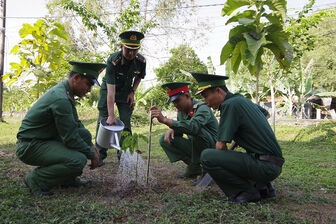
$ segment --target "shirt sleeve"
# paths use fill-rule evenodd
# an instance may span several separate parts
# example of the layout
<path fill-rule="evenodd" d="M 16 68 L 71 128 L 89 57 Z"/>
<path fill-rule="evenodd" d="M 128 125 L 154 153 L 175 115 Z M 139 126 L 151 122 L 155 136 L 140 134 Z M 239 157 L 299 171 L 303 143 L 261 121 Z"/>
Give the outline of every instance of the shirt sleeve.
<path fill-rule="evenodd" d="M 235 134 L 239 128 L 240 124 L 240 114 L 236 104 L 232 104 L 226 104 L 221 111 L 220 121 L 218 131 L 218 141 L 228 142 L 232 141 L 235 135 Z"/>
<path fill-rule="evenodd" d="M 199 107 L 195 112 L 193 116 L 190 120 L 183 120 L 179 121 L 173 120 L 173 124 L 171 128 L 179 132 L 181 132 L 190 135 L 196 135 L 200 132 L 201 128 L 205 126 L 208 122 L 209 118 L 211 118 L 211 113 L 210 109 L 206 106 L 199 106 Z"/>
<path fill-rule="evenodd" d="M 54 117 L 55 125 L 59 135 L 62 139 L 64 143 L 69 149 L 77 151 L 83 153 L 88 159 L 92 159 L 94 157 L 95 153 L 85 141 L 80 136 L 78 128 L 78 124 L 75 120 L 73 115 L 72 106 L 70 102 L 66 99 L 60 99 L 55 102 L 51 105 L 51 109 Z"/>
<path fill-rule="evenodd" d="M 146 63 L 144 63 L 141 73 L 139 75 L 140 78 L 143 79 L 145 78 L 146 74 Z"/>
<path fill-rule="evenodd" d="M 109 84 L 114 85 L 115 83 L 115 74 L 116 72 L 115 67 L 112 63 L 111 61 L 112 61 L 111 57 L 109 57 L 107 61 L 106 73 L 105 75 L 106 83 Z"/>

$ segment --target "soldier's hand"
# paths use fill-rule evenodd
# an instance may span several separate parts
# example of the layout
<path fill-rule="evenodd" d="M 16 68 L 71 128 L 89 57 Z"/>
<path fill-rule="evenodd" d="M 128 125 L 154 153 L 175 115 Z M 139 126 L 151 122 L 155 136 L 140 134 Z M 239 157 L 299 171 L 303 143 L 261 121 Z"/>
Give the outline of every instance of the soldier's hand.
<path fill-rule="evenodd" d="M 228 149 L 226 143 L 226 142 L 221 141 L 217 141 L 216 144 L 216 149 L 219 150 L 227 150 Z"/>
<path fill-rule="evenodd" d="M 127 101 L 126 101 L 130 106 L 131 107 L 133 108 L 135 106 L 134 93 L 135 92 L 130 92 L 127 97 Z"/>
<path fill-rule="evenodd" d="M 108 116 L 106 123 L 108 125 L 116 125 L 116 118 L 111 116 Z"/>
<path fill-rule="evenodd" d="M 157 119 L 160 123 L 164 123 L 163 122 L 165 118 L 162 113 L 160 109 L 156 106 L 153 106 L 150 108 L 151 112 L 151 118 L 154 119 L 152 118 L 157 118 Z"/>
<path fill-rule="evenodd" d="M 90 169 L 94 169 L 98 167 L 99 157 L 99 153 L 96 152 L 96 153 L 93 159 L 91 159 Z"/>
<path fill-rule="evenodd" d="M 171 144 L 170 139 L 170 138 L 174 139 L 174 130 L 173 129 L 169 129 L 165 134 L 164 139 L 165 142 L 169 144 Z"/>

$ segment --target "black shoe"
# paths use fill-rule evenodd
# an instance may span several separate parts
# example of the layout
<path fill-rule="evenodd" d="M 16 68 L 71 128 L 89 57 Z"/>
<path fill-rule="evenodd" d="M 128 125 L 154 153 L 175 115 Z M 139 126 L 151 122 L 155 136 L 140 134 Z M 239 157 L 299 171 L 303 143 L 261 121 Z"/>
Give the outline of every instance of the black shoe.
<path fill-rule="evenodd" d="M 104 164 L 103 160 L 99 159 L 98 163 L 98 167 L 100 167 L 104 165 Z"/>
<path fill-rule="evenodd" d="M 276 197 L 275 189 L 274 188 L 272 184 L 271 183 L 267 183 L 265 186 L 260 189 L 258 189 L 261 196 L 261 199 L 273 198 Z"/>
<path fill-rule="evenodd" d="M 191 164 L 187 166 L 186 171 L 182 174 L 177 174 L 177 177 L 180 178 L 186 179 L 189 178 L 195 178 L 200 175 L 202 174 L 202 170 L 200 166 L 197 164 Z"/>
<path fill-rule="evenodd" d="M 44 191 L 39 188 L 36 184 L 33 183 L 35 182 L 28 179 L 30 177 L 26 176 L 24 179 L 24 183 L 29 190 L 32 195 L 41 196 L 49 196 L 53 195 L 53 192 L 49 191 Z"/>
<path fill-rule="evenodd" d="M 239 194 L 233 197 L 229 197 L 227 200 L 223 200 L 220 202 L 231 202 L 239 204 L 244 203 L 253 202 L 257 202 L 261 200 L 261 197 L 259 192 L 253 193 L 244 192 L 240 192 Z"/>
<path fill-rule="evenodd" d="M 70 181 L 66 183 L 61 185 L 61 189 L 62 188 L 77 187 L 86 186 L 93 181 L 89 180 L 80 180 L 79 178 L 75 178 L 75 179 Z"/>

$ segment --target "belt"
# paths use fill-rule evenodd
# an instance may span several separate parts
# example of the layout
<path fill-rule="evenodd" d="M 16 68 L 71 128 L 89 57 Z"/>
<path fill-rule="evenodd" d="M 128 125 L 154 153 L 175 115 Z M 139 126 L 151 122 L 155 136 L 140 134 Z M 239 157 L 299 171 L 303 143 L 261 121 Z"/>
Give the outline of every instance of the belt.
<path fill-rule="evenodd" d="M 33 139 L 25 138 L 18 138 L 17 143 L 28 142 L 29 142 Z"/>
<path fill-rule="evenodd" d="M 259 155 L 258 159 L 262 161 L 266 161 L 271 162 L 279 166 L 279 167 L 283 167 L 282 166 L 285 161 L 284 159 L 274 156 L 270 155 Z"/>

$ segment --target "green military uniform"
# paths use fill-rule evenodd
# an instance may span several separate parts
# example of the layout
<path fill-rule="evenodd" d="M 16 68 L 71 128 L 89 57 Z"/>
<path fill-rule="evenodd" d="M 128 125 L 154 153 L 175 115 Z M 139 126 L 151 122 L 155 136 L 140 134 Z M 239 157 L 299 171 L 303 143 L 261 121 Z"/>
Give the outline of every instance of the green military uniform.
<path fill-rule="evenodd" d="M 122 50 L 110 55 L 107 61 L 106 73 L 103 79 L 98 102 L 99 117 L 98 117 L 96 133 L 98 132 L 99 124 L 102 118 L 108 118 L 107 97 L 107 88 L 106 84 L 116 85 L 115 94 L 115 100 L 119 113 L 120 119 L 125 125 L 124 131 L 131 132 L 131 124 L 130 120 L 133 112 L 133 108 L 127 102 L 127 98 L 128 94 L 132 91 L 132 86 L 134 78 L 137 77 L 143 79 L 146 74 L 146 60 L 142 55 L 138 53 L 132 61 L 128 61 L 124 58 Z M 128 33 L 136 35 L 141 35 L 135 40 L 131 40 L 133 35 L 125 37 L 123 36 L 125 32 L 121 34 L 125 39 L 122 38 L 122 44 L 124 44 L 129 48 L 135 48 L 140 46 L 140 40 L 144 37 L 141 33 L 130 31 Z M 100 154 L 101 161 L 107 157 L 107 149 L 101 147 L 96 143 L 97 148 L 99 148 Z"/>
<path fill-rule="evenodd" d="M 228 92 L 223 102 L 219 107 L 220 113 L 220 120 L 218 132 L 218 141 L 230 143 L 233 140 L 241 147 L 245 149 L 247 153 L 238 152 L 230 150 L 225 150 L 207 149 L 202 152 L 201 161 L 203 168 L 208 172 L 223 191 L 228 197 L 232 197 L 242 192 L 247 192 L 253 194 L 257 191 L 255 184 L 265 184 L 273 180 L 280 175 L 282 163 L 278 161 L 283 161 L 281 149 L 271 128 L 265 116 L 269 113 L 241 95 Z M 193 75 L 199 83 L 199 90 L 203 91 L 208 88 L 225 85 L 224 77 L 219 78 L 212 75 L 195 73 Z"/>
<path fill-rule="evenodd" d="M 28 112 L 23 120 L 17 136 L 18 139 L 16 155 L 22 161 L 27 164 L 38 167 L 28 174 L 25 179 L 31 188 L 32 193 L 48 192 L 54 186 L 75 181 L 76 177 L 81 175 L 83 169 L 88 159 L 92 159 L 96 153 L 91 149 L 92 143 L 92 138 L 90 133 L 79 120 L 75 106 L 74 96 L 67 79 L 52 88 L 43 95 L 33 106 Z M 83 72 L 88 71 L 92 73 L 87 76 L 98 76 L 98 72 L 87 69 L 80 68 L 76 69 L 77 61 L 73 68 L 73 72 Z M 105 64 L 94 63 L 99 69 L 105 67 Z M 97 82 L 96 78 L 92 81 Z"/>
<path fill-rule="evenodd" d="M 160 139 L 160 144 L 172 163 L 177 161 L 182 160 L 188 165 L 186 172 L 183 176 L 188 177 L 201 174 L 200 161 L 200 154 L 205 148 L 214 147 L 216 142 L 218 122 L 211 110 L 208 106 L 201 102 L 192 99 L 192 107 L 188 113 L 182 111 L 177 113 L 177 120 L 172 121 L 173 124 L 170 128 L 174 130 L 174 139 L 170 139 L 171 144 L 165 143 L 163 134 Z M 163 85 L 163 88 L 165 88 L 170 96 L 169 102 L 176 100 L 180 94 L 189 91 L 186 87 L 188 83 L 178 82 L 180 83 L 168 83 Z M 189 138 L 184 138 L 182 134 L 186 134 Z"/>

